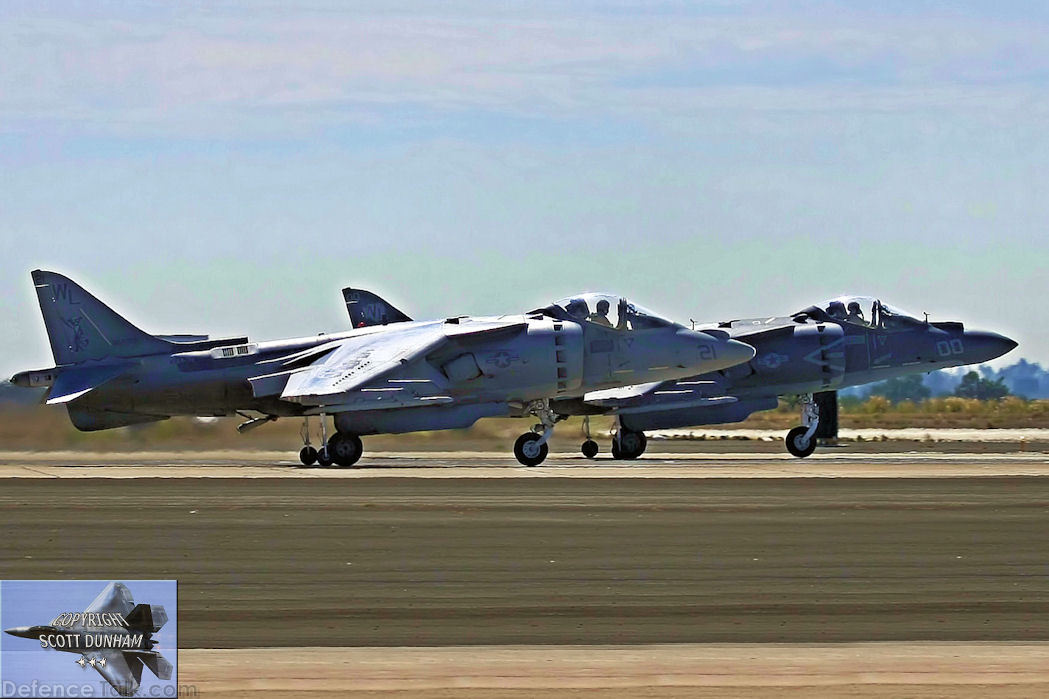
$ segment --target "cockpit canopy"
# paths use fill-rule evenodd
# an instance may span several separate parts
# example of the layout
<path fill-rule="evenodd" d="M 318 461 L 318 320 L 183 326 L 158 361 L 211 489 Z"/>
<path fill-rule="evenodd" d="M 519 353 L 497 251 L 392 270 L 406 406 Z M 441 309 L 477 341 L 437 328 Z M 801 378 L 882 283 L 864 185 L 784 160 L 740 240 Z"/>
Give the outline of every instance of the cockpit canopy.
<path fill-rule="evenodd" d="M 541 311 L 554 317 L 581 322 L 588 322 L 615 330 L 628 331 L 655 328 L 672 327 L 676 324 L 622 297 L 599 293 L 586 293 L 559 300 Z"/>
<path fill-rule="evenodd" d="M 912 314 L 884 303 L 874 297 L 866 296 L 842 296 L 815 306 L 811 306 L 794 315 L 803 315 L 819 320 L 828 320 L 836 322 L 844 322 L 871 328 L 891 329 L 909 327 L 923 323 Z"/>

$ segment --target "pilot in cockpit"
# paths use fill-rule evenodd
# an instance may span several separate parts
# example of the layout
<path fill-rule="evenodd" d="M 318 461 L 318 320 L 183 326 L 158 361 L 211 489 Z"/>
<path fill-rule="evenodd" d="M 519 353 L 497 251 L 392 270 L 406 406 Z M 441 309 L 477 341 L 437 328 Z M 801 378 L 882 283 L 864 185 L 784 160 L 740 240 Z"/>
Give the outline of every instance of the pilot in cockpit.
<path fill-rule="evenodd" d="M 862 325 L 866 325 L 867 324 L 864 318 L 860 305 L 857 301 L 851 301 L 847 307 L 848 313 L 845 319 L 847 321 Z"/>
<path fill-rule="evenodd" d="M 610 304 L 608 300 L 602 299 L 596 305 L 596 311 L 587 315 L 586 320 L 601 326 L 612 328 L 612 324 L 608 317 L 610 308 Z"/>

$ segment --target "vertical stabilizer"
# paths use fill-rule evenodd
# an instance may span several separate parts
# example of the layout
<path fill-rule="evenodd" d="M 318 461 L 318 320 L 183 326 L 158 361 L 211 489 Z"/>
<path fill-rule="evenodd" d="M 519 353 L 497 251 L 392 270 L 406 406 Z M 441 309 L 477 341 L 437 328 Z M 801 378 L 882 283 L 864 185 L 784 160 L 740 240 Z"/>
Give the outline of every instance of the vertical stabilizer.
<path fill-rule="evenodd" d="M 356 328 L 410 321 L 408 316 L 375 294 L 364 289 L 344 288 L 343 295 L 351 321 L 352 327 Z"/>
<path fill-rule="evenodd" d="M 171 352 L 171 344 L 139 329 L 67 277 L 54 272 L 35 270 L 32 274 L 46 329 L 56 364 L 61 365 L 108 358 L 123 358 Z"/>

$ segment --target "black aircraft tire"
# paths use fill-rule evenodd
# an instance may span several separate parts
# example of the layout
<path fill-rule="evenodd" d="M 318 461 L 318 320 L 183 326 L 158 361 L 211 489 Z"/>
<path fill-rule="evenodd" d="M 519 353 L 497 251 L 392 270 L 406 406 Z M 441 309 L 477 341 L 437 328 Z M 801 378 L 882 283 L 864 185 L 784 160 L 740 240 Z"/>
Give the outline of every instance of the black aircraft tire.
<path fill-rule="evenodd" d="M 598 444 L 593 440 L 587 440 L 582 443 L 581 451 L 584 457 L 588 459 L 594 459 L 596 456 L 599 450 Z"/>
<path fill-rule="evenodd" d="M 352 434 L 338 432 L 329 439 L 327 447 L 330 457 L 335 464 L 344 468 L 353 467 L 359 460 L 363 453 L 363 446 L 359 437 Z"/>
<path fill-rule="evenodd" d="M 547 456 L 549 451 L 548 444 L 544 443 L 539 446 L 537 451 L 529 443 L 538 442 L 542 437 L 534 432 L 529 432 L 521 435 L 516 441 L 513 450 L 515 456 L 520 463 L 525 466 L 536 466 L 543 462 Z"/>
<path fill-rule="evenodd" d="M 647 447 L 647 439 L 643 432 L 637 432 L 625 430 L 613 441 L 613 454 L 615 458 L 629 460 L 636 459 L 642 455 Z"/>
<path fill-rule="evenodd" d="M 313 447 L 308 445 L 302 448 L 299 453 L 299 457 L 302 464 L 306 466 L 310 466 L 317 462 L 318 454 L 317 450 Z"/>
<path fill-rule="evenodd" d="M 811 438 L 807 446 L 803 449 L 794 441 L 806 433 L 807 428 L 803 426 L 799 426 L 790 430 L 786 435 L 785 442 L 787 450 L 794 456 L 800 458 L 804 458 L 810 455 L 814 452 L 816 445 L 816 441 L 815 437 Z"/>
<path fill-rule="evenodd" d="M 328 448 L 323 446 L 317 453 L 317 464 L 325 468 L 330 467 L 333 463 Z"/>

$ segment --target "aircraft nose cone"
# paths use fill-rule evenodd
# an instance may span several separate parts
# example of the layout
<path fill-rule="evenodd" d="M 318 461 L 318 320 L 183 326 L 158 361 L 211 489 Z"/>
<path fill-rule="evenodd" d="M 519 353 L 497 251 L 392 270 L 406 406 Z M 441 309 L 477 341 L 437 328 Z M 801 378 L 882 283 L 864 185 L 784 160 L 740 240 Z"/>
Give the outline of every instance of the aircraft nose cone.
<path fill-rule="evenodd" d="M 1001 334 L 987 331 L 966 331 L 964 335 L 965 353 L 970 363 L 977 363 L 989 361 L 1004 355 L 1018 346 L 1017 342 Z"/>
<path fill-rule="evenodd" d="M 14 627 L 3 630 L 6 633 L 14 636 L 26 638 L 33 638 L 31 627 L 24 626 L 20 627 Z"/>

